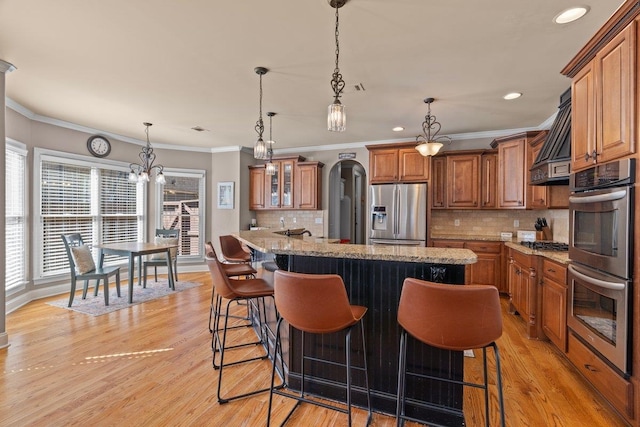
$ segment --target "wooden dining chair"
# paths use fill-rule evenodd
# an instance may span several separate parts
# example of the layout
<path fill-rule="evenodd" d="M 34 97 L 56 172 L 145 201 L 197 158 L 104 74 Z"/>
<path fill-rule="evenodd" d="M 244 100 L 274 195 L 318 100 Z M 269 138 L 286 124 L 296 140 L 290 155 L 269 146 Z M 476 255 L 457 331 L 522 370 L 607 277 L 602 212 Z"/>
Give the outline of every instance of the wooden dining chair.
<path fill-rule="evenodd" d="M 82 299 L 86 299 L 87 289 L 88 291 L 89 280 L 97 280 L 94 292 L 97 296 L 100 280 L 103 280 L 104 284 L 103 286 L 105 305 L 109 306 L 109 294 L 108 285 L 109 277 L 115 275 L 116 283 L 117 296 L 121 297 L 120 284 L 120 268 L 115 266 L 100 267 L 96 267 L 89 247 L 85 245 L 79 233 L 61 235 L 67 255 L 71 274 L 71 285 L 69 302 L 68 307 L 71 307 L 75 294 L 77 280 L 84 280 Z"/>
<path fill-rule="evenodd" d="M 157 271 L 157 266 L 167 266 L 166 253 L 157 253 L 148 256 L 143 265 L 144 272 L 143 279 L 143 287 L 146 288 L 147 280 L 147 267 L 154 267 L 154 278 L 156 282 L 158 280 Z M 178 245 L 179 241 L 180 229 L 156 229 L 154 243 L 159 244 L 173 244 Z M 177 259 L 178 248 L 170 248 L 171 258 L 173 265 L 174 281 L 178 282 Z"/>

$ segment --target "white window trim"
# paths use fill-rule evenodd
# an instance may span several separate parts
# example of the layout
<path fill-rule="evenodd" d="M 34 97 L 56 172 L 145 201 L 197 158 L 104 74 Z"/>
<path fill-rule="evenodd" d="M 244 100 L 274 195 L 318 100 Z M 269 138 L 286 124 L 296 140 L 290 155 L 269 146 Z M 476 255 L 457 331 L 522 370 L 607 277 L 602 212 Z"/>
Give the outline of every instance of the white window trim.
<path fill-rule="evenodd" d="M 38 242 L 43 241 L 42 228 L 43 226 L 40 214 L 41 210 L 41 184 L 42 180 L 40 164 L 44 161 L 63 161 L 75 165 L 87 167 L 104 166 L 108 166 L 115 170 L 130 172 L 129 163 L 125 162 L 106 159 L 98 159 L 93 157 L 64 152 L 34 147 L 33 176 L 34 176 L 33 191 L 33 214 L 32 253 L 33 279 L 34 285 L 46 284 L 52 281 L 66 277 L 69 273 L 43 275 L 38 266 L 42 266 L 42 259 L 40 251 L 36 250 Z M 144 231 L 147 227 L 147 203 L 142 203 L 143 208 L 142 217 Z M 148 190 L 146 184 L 143 188 L 142 196 L 146 201 Z"/>
<path fill-rule="evenodd" d="M 30 229 L 30 214 L 28 201 L 29 181 L 29 165 L 28 150 L 26 145 L 16 140 L 9 138 L 5 138 L 6 149 L 9 149 L 25 157 L 25 163 L 23 181 L 24 179 L 24 197 L 23 204 L 24 208 L 25 234 L 23 237 L 23 243 L 25 250 L 25 255 L 30 253 L 29 239 Z M 9 289 L 5 289 L 6 294 L 9 295 L 24 290 L 29 280 L 29 262 L 26 260 L 23 273 L 24 281 L 20 284 Z"/>
<path fill-rule="evenodd" d="M 200 261 L 204 260 L 205 229 L 206 211 L 206 171 L 198 169 L 188 169 L 168 168 L 164 167 L 163 172 L 166 178 L 173 177 L 180 177 L 195 178 L 199 179 L 199 209 L 200 211 L 198 232 L 201 237 L 199 243 L 199 255 L 189 256 L 180 256 L 180 260 L 195 260 Z M 162 211 L 163 213 L 162 203 L 164 199 L 164 185 L 160 184 L 156 184 L 156 212 L 155 219 L 156 229 L 162 222 Z"/>

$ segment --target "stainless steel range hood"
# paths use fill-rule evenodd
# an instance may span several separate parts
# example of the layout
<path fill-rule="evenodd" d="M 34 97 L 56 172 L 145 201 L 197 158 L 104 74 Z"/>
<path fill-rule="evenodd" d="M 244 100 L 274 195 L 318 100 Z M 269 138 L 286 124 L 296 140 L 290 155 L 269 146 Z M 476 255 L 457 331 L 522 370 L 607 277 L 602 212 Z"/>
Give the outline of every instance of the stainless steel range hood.
<path fill-rule="evenodd" d="M 544 144 L 530 170 L 530 181 L 531 185 L 568 185 L 569 181 L 571 156 L 571 88 L 561 94 L 559 110 Z"/>

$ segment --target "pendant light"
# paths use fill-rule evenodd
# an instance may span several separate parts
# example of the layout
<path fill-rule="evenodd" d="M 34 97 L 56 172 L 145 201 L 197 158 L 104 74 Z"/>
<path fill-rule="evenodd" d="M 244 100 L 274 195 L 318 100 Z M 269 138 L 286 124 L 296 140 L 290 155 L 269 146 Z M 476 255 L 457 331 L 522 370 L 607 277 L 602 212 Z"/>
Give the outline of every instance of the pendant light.
<path fill-rule="evenodd" d="M 430 97 L 423 100 L 428 106 L 428 111 L 422 124 L 423 134 L 416 137 L 417 146 L 415 147 L 422 156 L 432 156 L 438 153 L 444 144 L 441 141 L 451 142 L 451 138 L 444 136 L 437 136 L 441 128 L 441 124 L 437 121 L 435 116 L 431 114 L 431 103 L 435 101 L 435 99 Z"/>
<path fill-rule="evenodd" d="M 258 134 L 258 138 L 254 146 L 254 159 L 267 159 L 267 146 L 263 139 L 264 126 L 262 116 L 262 97 L 263 93 L 262 86 L 262 76 L 268 72 L 268 69 L 261 67 L 257 67 L 253 70 L 259 75 L 259 118 L 255 125 L 255 129 Z"/>
<path fill-rule="evenodd" d="M 269 133 L 269 139 L 267 142 L 267 156 L 268 160 L 265 171 L 266 175 L 275 175 L 277 171 L 275 164 L 272 162 L 273 150 L 273 144 L 276 142 L 272 138 L 272 117 L 277 114 L 274 112 L 268 112 L 266 113 L 269 118 L 269 126 L 270 124 Z"/>
<path fill-rule="evenodd" d="M 328 115 L 327 122 L 329 131 L 340 132 L 344 132 L 346 129 L 346 114 L 345 107 L 340 101 L 341 93 L 345 87 L 345 83 L 340 72 L 339 65 L 339 9 L 349 0 L 329 0 L 329 4 L 335 9 L 336 24 L 335 25 L 335 43 L 336 47 L 335 52 L 336 56 L 335 63 L 335 68 L 332 75 L 331 84 L 334 94 L 334 101 L 328 108 Z"/>
<path fill-rule="evenodd" d="M 139 154 L 140 163 L 131 163 L 129 166 L 130 170 L 129 181 L 136 182 L 143 182 L 141 183 L 149 182 L 153 169 L 157 169 L 156 182 L 160 184 L 165 184 L 166 182 L 163 172 L 163 166 L 159 164 L 154 166 L 154 163 L 156 156 L 150 143 L 149 136 L 149 128 L 153 124 L 146 122 L 144 122 L 146 138 L 146 146 L 144 146 Z"/>

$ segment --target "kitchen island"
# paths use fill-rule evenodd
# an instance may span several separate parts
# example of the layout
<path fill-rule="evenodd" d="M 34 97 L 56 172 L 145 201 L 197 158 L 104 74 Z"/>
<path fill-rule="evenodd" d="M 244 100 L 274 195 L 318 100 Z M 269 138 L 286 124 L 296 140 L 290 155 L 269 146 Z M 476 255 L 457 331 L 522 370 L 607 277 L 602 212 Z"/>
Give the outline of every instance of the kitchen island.
<path fill-rule="evenodd" d="M 399 340 L 400 334 L 397 322 L 397 308 L 404 278 L 410 277 L 455 285 L 464 283 L 465 265 L 476 262 L 476 256 L 471 250 L 397 246 L 337 244 L 330 240 L 304 236 L 300 238 L 287 237 L 266 230 L 240 232 L 237 237 L 254 251 L 274 257 L 279 267 L 294 272 L 318 274 L 338 274 L 343 278 L 351 303 L 368 307 L 365 322 L 372 404 L 375 411 L 395 414 Z M 407 382 L 407 414 L 422 420 L 447 425 L 464 425 L 462 387 L 419 378 Z M 410 340 L 407 361 L 412 370 L 436 376 L 446 376 L 460 380 L 463 376 L 463 353 L 439 350 Z M 304 390 L 314 394 L 341 401 L 345 400 L 344 391 L 334 385 L 344 381 L 344 369 L 339 367 L 328 368 L 324 365 L 318 367 L 310 366 L 305 378 L 310 379 Z M 344 336 L 334 335 L 308 336 L 305 340 L 305 351 L 307 355 L 331 354 L 335 361 L 344 362 Z M 293 389 L 299 387 L 299 333 L 291 330 L 284 341 L 288 382 Z M 354 403 L 362 407 L 366 404 L 363 376 L 357 371 L 354 375 Z M 352 356 L 354 363 L 361 361 L 363 356 L 355 352 Z M 443 411 L 424 406 L 425 404 L 447 409 Z M 274 328 L 275 318 L 269 324 Z M 353 348 L 362 348 L 356 344 Z"/>

